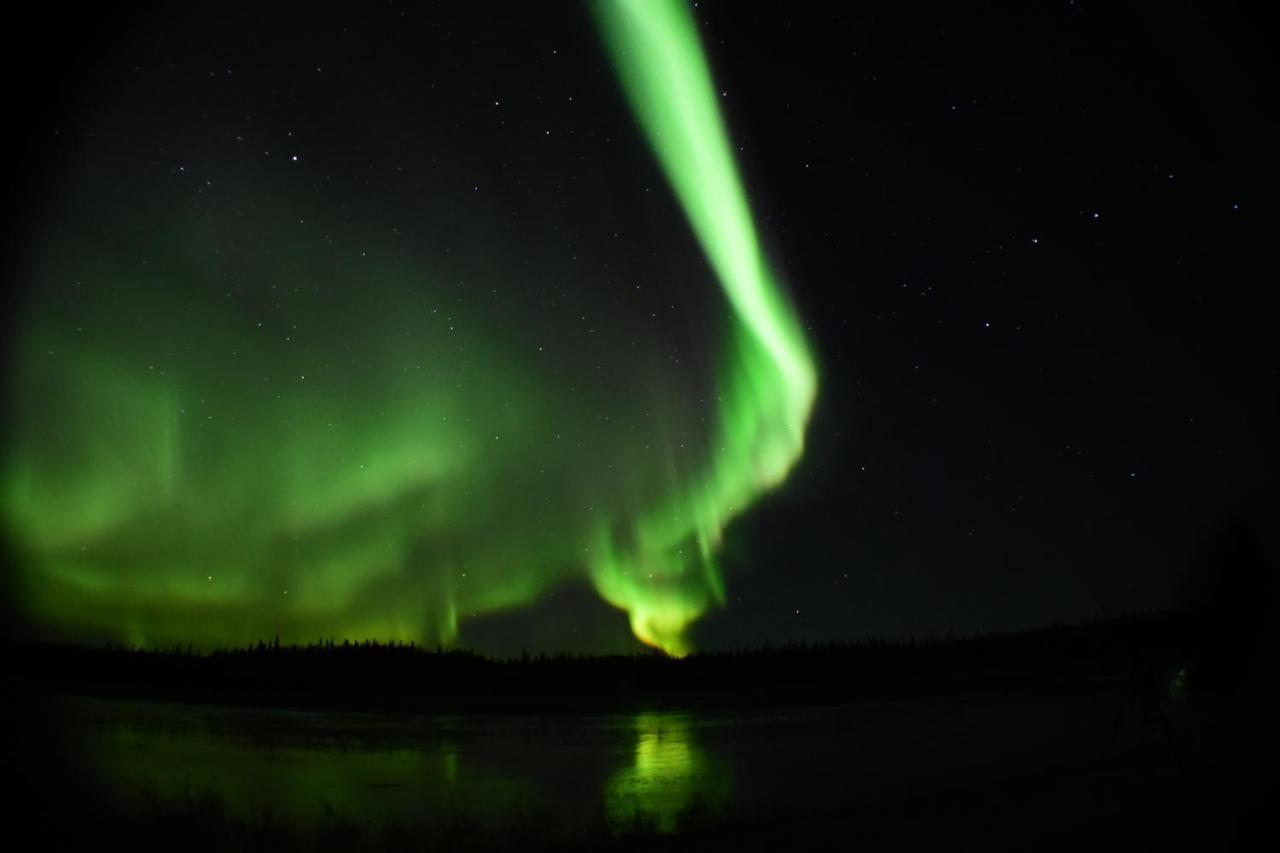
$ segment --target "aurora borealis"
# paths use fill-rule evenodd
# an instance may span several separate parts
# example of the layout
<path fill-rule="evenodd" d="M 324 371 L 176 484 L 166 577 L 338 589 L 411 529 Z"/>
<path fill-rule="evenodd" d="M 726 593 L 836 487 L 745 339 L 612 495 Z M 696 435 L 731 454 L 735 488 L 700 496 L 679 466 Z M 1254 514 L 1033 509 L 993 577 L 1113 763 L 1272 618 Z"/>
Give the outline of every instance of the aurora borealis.
<path fill-rule="evenodd" d="M 692 232 L 690 243 L 633 275 L 657 279 L 664 309 L 697 318 L 641 334 L 634 332 L 636 306 L 589 294 L 599 281 L 558 282 L 538 240 L 511 233 L 478 184 L 400 194 L 387 206 L 298 183 L 260 166 L 213 172 L 220 156 L 194 127 L 167 130 L 190 140 L 191 158 L 163 157 L 173 190 L 133 193 L 129 178 L 154 162 L 122 151 L 105 132 L 74 161 L 22 275 L 27 285 L 9 354 L 12 420 L 3 460 L 3 513 L 19 568 L 14 587 L 22 611 L 49 634 L 156 646 L 192 642 L 208 648 L 278 633 L 287 643 L 337 635 L 451 644 L 468 618 L 527 605 L 569 580 L 587 578 L 603 598 L 627 612 L 635 636 L 674 654 L 686 652 L 689 624 L 726 598 L 716 554 L 726 525 L 783 480 L 800 455 L 816 391 L 816 369 L 805 336 L 760 247 L 692 17 L 679 2 L 600 2 L 593 7 L 624 90 Z M 155 93 L 107 86 L 98 109 L 125 129 Z M 263 144 L 261 161 L 301 169 L 326 155 L 305 151 L 289 130 L 275 155 Z M 532 227 L 545 236 L 591 219 L 586 208 Z M 429 219 L 432 236 L 405 242 L 397 220 Z M 438 236 L 452 228 L 465 238 L 455 247 Z M 522 166 L 540 168 L 533 140 Z M 467 143 L 450 138 L 439 145 L 456 155 Z"/>
<path fill-rule="evenodd" d="M 643 126 L 734 309 L 733 344 L 721 369 L 718 437 L 712 442 L 709 470 L 698 472 L 671 504 L 640 518 L 635 547 L 614 558 L 616 544 L 606 544 L 607 561 L 592 567 L 596 586 L 606 598 L 629 611 L 636 636 L 674 650 L 682 628 L 708 605 L 707 592 L 721 600 L 723 592 L 712 560 L 724 523 L 763 490 L 778 484 L 799 456 L 816 389 L 815 371 L 798 324 L 771 279 L 757 242 L 743 190 L 739 184 L 692 19 L 681 3 L 628 2 L 599 4 L 600 11 L 622 77 Z M 656 599 L 646 576 L 652 566 L 659 576 L 706 575 L 706 590 L 693 595 L 661 585 Z"/>
<path fill-rule="evenodd" d="M 4 594 L 16 637 L 210 647 L 350 636 L 450 644 L 497 656 L 533 652 L 632 653 L 643 635 L 672 651 L 1020 628 L 1166 606 L 1201 533 L 1224 511 L 1274 518 L 1275 348 L 1257 292 L 1270 292 L 1269 232 L 1261 224 L 1271 131 L 1251 127 L 1271 101 L 1243 69 L 1196 48 L 1202 24 L 1170 11 L 1169 32 L 1124 9 L 851 6 L 760 6 L 729 2 L 513 4 L 163 4 L 146 2 L 63 18 L 51 10 L 25 35 L 52 64 L 36 72 L 14 53 L 16 154 L 4 267 L 0 461 Z"/>

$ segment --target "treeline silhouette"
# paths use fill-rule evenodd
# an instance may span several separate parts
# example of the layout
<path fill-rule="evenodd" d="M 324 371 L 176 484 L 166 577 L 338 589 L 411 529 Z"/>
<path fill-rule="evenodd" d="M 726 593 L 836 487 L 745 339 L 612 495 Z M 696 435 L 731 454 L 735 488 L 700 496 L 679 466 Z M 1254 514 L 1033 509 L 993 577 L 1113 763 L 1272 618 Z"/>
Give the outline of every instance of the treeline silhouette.
<path fill-rule="evenodd" d="M 38 691 L 111 697 L 280 706 L 387 709 L 619 708 L 664 705 L 798 704 L 854 701 L 863 697 L 916 695 L 948 690 L 1083 687 L 1165 677 L 1187 656 L 1187 620 L 1173 613 L 1154 613 L 1016 633 L 986 633 L 964 638 L 869 639 L 849 643 L 764 645 L 739 651 L 699 653 L 675 660 L 658 653 L 625 656 L 529 655 L 500 660 L 457 649 L 425 649 L 414 644 L 323 640 L 304 646 L 258 640 L 249 646 L 200 654 L 187 647 L 160 650 L 44 644 L 14 648 L 20 682 Z"/>

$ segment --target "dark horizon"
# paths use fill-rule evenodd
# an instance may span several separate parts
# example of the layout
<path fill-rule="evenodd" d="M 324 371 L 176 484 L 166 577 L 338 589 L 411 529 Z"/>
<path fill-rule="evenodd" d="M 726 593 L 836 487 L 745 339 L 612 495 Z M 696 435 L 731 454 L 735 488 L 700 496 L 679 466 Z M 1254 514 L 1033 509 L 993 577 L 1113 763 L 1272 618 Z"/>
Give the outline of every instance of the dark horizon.
<path fill-rule="evenodd" d="M 239 647 L 203 651 L 187 647 L 152 650 L 60 644 L 26 644 L 10 648 L 12 678 L 21 689 L 55 696 L 274 708 L 490 713 L 673 708 L 686 710 L 725 707 L 806 707 L 951 695 L 971 691 L 1001 694 L 1051 689 L 1087 692 L 1120 687 L 1151 705 L 1182 697 L 1191 686 L 1212 692 L 1223 678 L 1222 663 L 1203 643 L 1204 616 L 1191 613 L 1145 613 L 1050 626 L 1032 631 L 951 637 L 866 638 L 856 642 L 817 644 L 798 642 L 670 657 L 657 650 L 627 654 L 525 653 L 496 659 L 465 649 L 427 648 L 411 644 L 320 640 L 304 645 L 282 644 L 277 636 Z"/>

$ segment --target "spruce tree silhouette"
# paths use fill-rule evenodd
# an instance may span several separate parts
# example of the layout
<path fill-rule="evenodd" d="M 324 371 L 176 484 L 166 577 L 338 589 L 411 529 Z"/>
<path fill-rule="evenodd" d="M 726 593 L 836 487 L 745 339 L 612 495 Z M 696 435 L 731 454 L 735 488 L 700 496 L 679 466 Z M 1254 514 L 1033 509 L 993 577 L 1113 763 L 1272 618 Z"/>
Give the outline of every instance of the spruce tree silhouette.
<path fill-rule="evenodd" d="M 1276 572 L 1262 544 L 1275 515 L 1256 511 L 1223 516 L 1203 539 L 1193 557 L 1179 595 L 1179 606 L 1191 617 L 1190 655 L 1180 687 L 1206 740 L 1201 753 L 1202 769 L 1187 793 L 1184 814 L 1198 813 L 1204 843 L 1220 844 L 1229 840 L 1245 840 L 1266 823 L 1271 806 L 1257 780 L 1273 775 L 1278 759 L 1274 729 L 1273 672 L 1276 614 Z"/>

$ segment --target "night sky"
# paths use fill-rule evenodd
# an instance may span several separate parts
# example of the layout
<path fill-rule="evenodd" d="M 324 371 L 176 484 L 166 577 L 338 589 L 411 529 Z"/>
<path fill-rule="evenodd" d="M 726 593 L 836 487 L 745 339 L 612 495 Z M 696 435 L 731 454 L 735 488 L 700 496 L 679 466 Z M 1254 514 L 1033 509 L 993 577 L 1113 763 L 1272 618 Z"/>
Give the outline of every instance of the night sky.
<path fill-rule="evenodd" d="M 455 643 L 502 655 L 528 650 L 614 651 L 641 648 L 636 636 L 674 652 L 775 642 L 1013 629 L 1171 605 L 1196 547 L 1224 516 L 1247 517 L 1275 556 L 1277 377 L 1273 322 L 1276 91 L 1257 23 L 1233 5 L 1076 3 L 801 6 L 699 2 L 692 11 L 706 59 L 661 3 L 635 2 L 653 22 L 590 4 L 360 4 L 268 10 L 232 3 L 31 20 L 25 33 L 41 66 L 6 58 L 10 78 L 31 81 L 11 109 L 26 142 L 10 212 L 2 497 L 14 608 L 29 634 L 93 642 L 241 644 L 278 632 L 285 643 L 345 636 Z"/>

